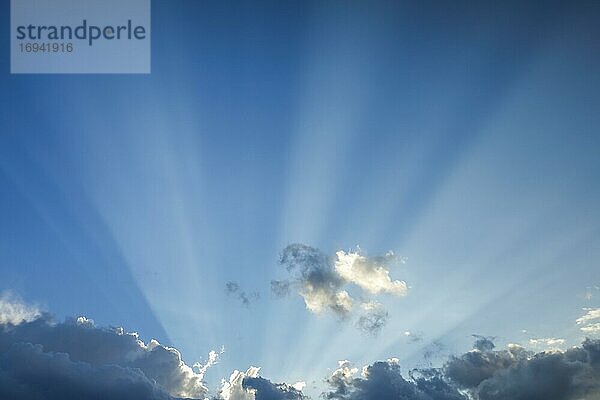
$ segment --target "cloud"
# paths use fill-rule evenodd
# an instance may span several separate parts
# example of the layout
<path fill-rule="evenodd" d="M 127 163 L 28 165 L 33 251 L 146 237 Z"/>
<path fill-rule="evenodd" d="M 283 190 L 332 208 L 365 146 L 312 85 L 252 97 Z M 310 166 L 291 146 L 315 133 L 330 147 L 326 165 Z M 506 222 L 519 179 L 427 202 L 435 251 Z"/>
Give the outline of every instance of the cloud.
<path fill-rule="evenodd" d="M 246 371 L 244 372 L 236 370 L 231 374 L 229 380 L 222 380 L 221 384 L 221 388 L 216 399 L 223 400 L 255 400 L 254 393 L 243 387 L 243 380 L 247 377 L 258 377 L 260 368 L 256 367 L 251 367 Z"/>
<path fill-rule="evenodd" d="M 75 398 L 98 399 L 132 399 L 136 398 L 153 399 L 169 399 L 177 397 L 204 398 L 208 391 L 202 380 L 207 368 L 198 373 L 182 361 L 181 354 L 176 349 L 162 345 L 154 339 L 147 344 L 140 339 L 137 333 L 129 333 L 120 328 L 97 328 L 93 321 L 84 317 L 67 319 L 63 322 L 55 322 L 49 314 L 41 314 L 36 318 L 29 321 L 23 318 L 19 324 L 13 324 L 10 319 L 0 325 L 0 398 L 49 400 Z M 26 310 L 27 306 L 12 303 L 10 310 Z"/>
<path fill-rule="evenodd" d="M 333 390 L 328 393 L 324 394 L 324 397 L 328 399 L 342 399 L 353 390 L 353 385 L 354 375 L 358 372 L 358 368 L 352 366 L 352 365 L 348 360 L 338 361 L 338 367 L 326 381 Z"/>
<path fill-rule="evenodd" d="M 474 335 L 475 339 L 473 349 L 463 354 L 450 357 L 442 368 L 418 368 L 409 371 L 403 376 L 398 358 L 375 362 L 360 369 L 347 360 L 340 361 L 337 367 L 326 381 L 328 389 L 319 397 L 330 400 L 376 400 L 395 399 L 418 400 L 528 400 L 536 399 L 551 400 L 597 399 L 600 394 L 600 340 L 586 339 L 581 345 L 565 351 L 542 352 L 536 353 L 514 344 L 508 345 L 506 349 L 496 350 L 492 338 Z M 224 383 L 219 399 L 226 400 L 264 400 L 305 399 L 304 395 L 291 384 L 275 384 L 265 378 L 259 377 L 259 369 L 253 367 L 245 372 L 235 371 L 230 380 Z"/>
<path fill-rule="evenodd" d="M 245 372 L 235 370 L 231 375 L 229 380 L 223 380 L 221 389 L 218 395 L 215 399 L 220 400 L 301 400 L 306 398 L 300 390 L 304 386 L 302 381 L 294 385 L 282 383 L 273 383 L 267 379 L 260 377 L 259 374 L 260 368 L 256 367 L 251 367 Z"/>
<path fill-rule="evenodd" d="M 583 310 L 588 312 L 581 317 L 576 320 L 576 325 L 582 325 L 580 328 L 581 331 L 587 334 L 600 334 L 600 322 L 592 323 L 590 322 L 600 319 L 600 308 L 587 308 Z"/>
<path fill-rule="evenodd" d="M 489 350 L 483 351 L 475 349 L 459 357 L 454 357 L 446 364 L 444 371 L 447 378 L 479 400 L 524 400 L 533 399 L 556 400 L 574 400 L 584 398 L 595 398 L 600 395 L 600 341 L 587 339 L 581 345 L 565 351 L 558 351 L 534 353 L 516 345 L 510 345 L 508 350 L 493 351 Z"/>
<path fill-rule="evenodd" d="M 260 294 L 257 292 L 251 292 L 249 293 L 241 289 L 238 283 L 232 281 L 228 281 L 225 286 L 225 290 L 228 295 L 233 295 L 239 299 L 244 306 L 248 307 L 253 302 L 260 298 Z"/>
<path fill-rule="evenodd" d="M 376 303 L 367 297 L 383 294 L 402 296 L 407 293 L 408 287 L 404 281 L 391 279 L 388 268 L 397 258 L 393 253 L 389 252 L 383 256 L 368 257 L 357 251 L 350 252 L 340 251 L 336 252 L 334 257 L 329 257 L 319 249 L 301 244 L 291 244 L 282 251 L 280 262 L 291 276 L 288 280 L 271 280 L 271 290 L 275 297 L 286 297 L 293 287 L 303 299 L 307 309 L 316 314 L 330 312 L 345 320 L 354 313 L 357 303 L 365 304 Z M 356 324 L 364 333 L 377 334 L 387 322 L 389 314 L 378 302 L 378 309 L 368 310 L 357 316 Z M 353 296 L 361 300 L 359 303 Z"/>
<path fill-rule="evenodd" d="M 445 347 L 443 343 L 438 340 L 434 340 L 423 349 L 423 358 L 426 362 L 431 363 L 431 360 L 435 357 L 439 356 L 441 354 Z"/>
<path fill-rule="evenodd" d="M 271 287 L 271 291 L 274 296 L 278 298 L 282 298 L 288 296 L 291 292 L 290 282 L 286 280 L 272 280 L 270 283 Z"/>
<path fill-rule="evenodd" d="M 529 339 L 529 344 L 534 347 L 544 347 L 548 349 L 557 349 L 565 343 L 565 339 L 555 338 L 531 338 L 533 339 Z"/>
<path fill-rule="evenodd" d="M 168 393 L 149 379 L 140 370 L 110 364 L 99 366 L 95 366 L 88 363 L 72 361 L 66 353 L 45 352 L 43 346 L 19 342 L 14 344 L 6 351 L 0 354 L 0 398 L 15 400 L 57 400 L 81 398 L 93 400 L 109 399 L 122 400 L 138 399 L 161 400 L 173 399 Z"/>
<path fill-rule="evenodd" d="M 365 311 L 365 313 L 359 317 L 356 324 L 363 333 L 370 335 L 377 335 L 385 325 L 389 317 L 389 313 L 384 309 L 382 307 L 380 303 L 370 301 L 372 302 L 364 303 L 362 306 Z"/>
<path fill-rule="evenodd" d="M 246 389 L 254 392 L 255 398 L 257 400 L 298 400 L 307 398 L 302 393 L 302 392 L 292 385 L 281 383 L 278 384 L 261 377 L 246 377 L 243 381 L 242 386 Z"/>
<path fill-rule="evenodd" d="M 18 310 L 4 313 L 5 322 L 0 323 L 0 398 L 15 400 L 60 400 L 73 398 L 130 400 L 134 399 L 157 400 L 173 400 L 183 398 L 209 398 L 209 392 L 203 381 L 205 373 L 218 361 L 219 353 L 211 351 L 204 364 L 197 363 L 189 367 L 176 349 L 162 345 L 157 341 L 143 342 L 135 332 L 126 332 L 121 328 L 98 328 L 93 320 L 83 317 L 67 319 L 63 322 L 55 322 L 49 314 L 37 311 L 32 314 L 22 311 L 36 309 L 7 298 L 3 299 L 3 310 Z M 419 400 L 575 400 L 600 398 L 600 340 L 586 339 L 581 345 L 562 350 L 536 352 L 512 343 L 503 349 L 496 349 L 493 337 L 474 335 L 475 341 L 472 349 L 462 354 L 450 356 L 441 368 L 420 368 L 409 370 L 403 375 L 397 358 L 374 362 L 360 369 L 344 359 L 325 381 L 327 387 L 320 397 L 332 400 L 375 400 L 396 399 Z M 234 371 L 214 396 L 214 400 L 304 400 L 308 397 L 301 391 L 305 383 L 276 383 L 260 375 L 257 366 L 243 371 Z M 563 344 L 562 339 L 539 338 L 530 343 L 533 347 Z M 364 312 L 380 311 L 379 303 L 371 301 L 360 304 Z M 20 315 L 38 315 L 28 319 Z"/>
<path fill-rule="evenodd" d="M 300 381 L 291 385 L 293 388 L 299 391 L 302 391 L 306 386 L 306 382 L 302 381 Z"/>
<path fill-rule="evenodd" d="M 483 381 L 492 377 L 498 371 L 509 367 L 514 364 L 521 358 L 525 358 L 529 355 L 519 347 L 512 347 L 507 350 L 493 351 L 494 345 L 487 339 L 483 341 L 477 338 L 473 350 L 459 356 L 451 356 L 445 367 L 445 375 L 462 388 L 475 388 Z"/>
<path fill-rule="evenodd" d="M 598 323 L 594 323 L 580 328 L 581 330 L 582 331 L 587 334 L 600 334 L 600 322 Z"/>
<path fill-rule="evenodd" d="M 40 310 L 36 307 L 24 304 L 13 294 L 9 292 L 3 292 L 0 296 L 0 324 L 9 324 L 16 325 L 22 322 L 29 322 L 35 319 L 41 315 Z"/>
<path fill-rule="evenodd" d="M 364 368 L 360 377 L 355 377 L 358 368 L 353 368 L 348 361 L 341 362 L 338 368 L 327 381 L 332 390 L 323 394 L 324 399 L 347 400 L 370 400 L 393 399 L 436 400 L 467 400 L 467 398 L 440 377 L 440 373 L 433 370 L 421 373 L 413 373 L 408 380 L 404 378 L 397 359 L 392 359 L 385 361 L 378 361 Z"/>
<path fill-rule="evenodd" d="M 193 368 L 196 368 L 201 379 L 203 379 L 205 374 L 208 370 L 210 368 L 218 362 L 219 356 L 225 352 L 224 345 L 219 353 L 213 350 L 210 351 L 208 357 L 207 362 L 204 364 L 197 362 L 193 364 Z"/>
<path fill-rule="evenodd" d="M 471 335 L 476 339 L 474 343 L 473 348 L 480 351 L 481 352 L 487 352 L 492 351 L 495 347 L 494 341 L 495 337 L 488 337 L 475 334 Z"/>
<path fill-rule="evenodd" d="M 352 252 L 336 251 L 335 270 L 339 275 L 344 280 L 355 284 L 372 294 L 388 293 L 400 296 L 405 296 L 408 290 L 406 282 L 398 280 L 392 280 L 386 267 L 395 259 L 394 254 L 390 252 L 382 257 L 369 258 L 356 252 Z"/>
<path fill-rule="evenodd" d="M 583 309 L 588 312 L 583 316 L 577 319 L 576 322 L 579 325 L 585 324 L 597 319 L 600 319 L 600 308 L 585 308 L 587 309 Z"/>
<path fill-rule="evenodd" d="M 509 368 L 501 369 L 488 379 L 480 383 L 476 390 L 481 400 L 504 399 L 518 400 L 537 399 L 553 400 L 578 398 L 581 393 L 577 390 L 574 378 L 581 370 L 580 363 L 565 362 L 563 355 L 556 353 L 554 354 L 546 354 L 534 357 L 529 360 L 519 362 Z"/>
<path fill-rule="evenodd" d="M 408 338 L 408 339 L 411 343 L 415 343 L 419 342 L 423 340 L 423 334 L 419 332 L 420 333 L 408 331 L 404 331 L 404 336 Z"/>
<path fill-rule="evenodd" d="M 327 381 L 330 389 L 321 396 L 326 399 L 343 400 L 371 400 L 390 399 L 425 400 L 530 400 L 534 399 L 560 400 L 597 399 L 600 395 L 600 340 L 586 339 L 580 346 L 564 351 L 534 353 L 516 345 L 509 345 L 507 350 L 495 350 L 490 338 L 477 337 L 473 350 L 450 358 L 443 368 L 412 369 L 406 377 L 402 375 L 398 359 L 375 362 L 363 368 L 361 375 L 357 376 L 359 370 L 347 361 L 342 361 Z"/>
<path fill-rule="evenodd" d="M 342 289 L 344 282 L 334 269 L 328 257 L 318 249 L 300 244 L 288 245 L 284 250 L 280 258 L 280 264 L 286 267 L 287 271 L 292 275 L 293 282 L 305 302 L 306 308 L 313 313 L 321 313 L 327 310 L 343 318 L 348 316 L 353 307 L 353 301 L 348 292 Z M 272 289 L 274 284 L 272 280 Z M 280 286 L 275 284 L 276 288 Z"/>

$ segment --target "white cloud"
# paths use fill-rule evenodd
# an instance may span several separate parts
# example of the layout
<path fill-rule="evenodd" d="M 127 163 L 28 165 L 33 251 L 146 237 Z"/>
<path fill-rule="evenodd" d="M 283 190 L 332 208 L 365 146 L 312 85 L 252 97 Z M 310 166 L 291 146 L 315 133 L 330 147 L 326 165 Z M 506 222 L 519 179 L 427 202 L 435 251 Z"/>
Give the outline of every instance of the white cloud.
<path fill-rule="evenodd" d="M 587 334 L 600 334 L 600 322 L 598 323 L 594 323 L 580 328 L 581 330 L 582 331 Z"/>
<path fill-rule="evenodd" d="M 336 304 L 343 309 L 349 311 L 352 309 L 353 305 L 353 301 L 347 291 L 343 290 L 338 292 L 337 292 L 335 297 L 336 301 Z"/>
<path fill-rule="evenodd" d="M 393 258 L 393 253 L 388 253 L 383 257 L 373 258 L 369 258 L 356 252 L 351 252 L 339 251 L 335 253 L 337 258 L 334 265 L 335 270 L 340 276 L 344 280 L 355 284 L 372 294 L 387 293 L 402 296 L 406 294 L 408 290 L 406 282 L 398 280 L 392 280 L 386 266 Z"/>
<path fill-rule="evenodd" d="M 552 349 L 557 349 L 565 343 L 565 340 L 560 338 L 535 338 L 533 339 L 529 339 L 529 343 L 531 346 L 538 347 L 544 347 Z"/>
<path fill-rule="evenodd" d="M 580 327 L 581 331 L 587 334 L 600 334 L 600 322 L 592 323 L 590 322 L 600 319 L 600 308 L 585 308 L 584 311 L 587 311 L 586 314 L 576 320 L 577 325 L 584 325 Z"/>
<path fill-rule="evenodd" d="M 225 350 L 223 345 L 219 353 L 213 350 L 209 352 L 208 358 L 206 363 L 204 364 L 197 362 L 193 364 L 193 368 L 196 368 L 199 376 L 203 379 L 205 374 L 209 368 L 216 364 L 218 361 L 220 354 L 223 354 Z"/>
<path fill-rule="evenodd" d="M 358 368 L 352 366 L 349 360 L 342 360 L 338 362 L 338 367 L 332 374 L 328 380 L 330 382 L 336 382 L 336 384 L 345 384 L 349 385 L 357 372 L 358 372 Z"/>
<path fill-rule="evenodd" d="M 79 325 L 93 327 L 95 326 L 95 321 L 84 316 L 79 316 L 76 320 L 76 324 Z"/>
<path fill-rule="evenodd" d="M 327 288 L 317 287 L 308 284 L 299 292 L 304 299 L 306 307 L 308 310 L 314 313 L 320 313 L 328 309 L 335 310 L 338 314 L 343 315 L 349 313 L 352 309 L 353 305 L 353 301 L 349 294 L 344 290 L 333 292 Z"/>
<path fill-rule="evenodd" d="M 251 389 L 249 390 L 243 387 L 243 381 L 245 377 L 257 378 L 261 368 L 251 366 L 248 370 L 244 372 L 236 370 L 231 374 L 229 380 L 222 380 L 222 384 L 219 395 L 222 400 L 255 400 L 255 391 Z"/>
<path fill-rule="evenodd" d="M 576 322 L 579 325 L 585 324 L 591 321 L 598 319 L 600 319 L 600 308 L 587 308 L 583 310 L 587 311 L 587 313 L 583 316 L 577 319 Z"/>
<path fill-rule="evenodd" d="M 299 391 L 302 391 L 306 386 L 306 382 L 302 381 L 299 381 L 292 385 L 291 386 L 295 389 Z"/>
<path fill-rule="evenodd" d="M 8 324 L 17 325 L 23 322 L 29 322 L 34 320 L 40 316 L 41 314 L 40 310 L 36 307 L 25 304 L 9 292 L 5 292 L 0 295 L 0 324 Z"/>

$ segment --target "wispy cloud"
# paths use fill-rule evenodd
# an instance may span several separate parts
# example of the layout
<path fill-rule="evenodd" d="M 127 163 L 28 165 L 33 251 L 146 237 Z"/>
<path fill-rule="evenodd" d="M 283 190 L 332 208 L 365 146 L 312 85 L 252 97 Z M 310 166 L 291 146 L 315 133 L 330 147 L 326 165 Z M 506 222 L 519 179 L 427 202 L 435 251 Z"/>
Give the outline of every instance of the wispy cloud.
<path fill-rule="evenodd" d="M 228 281 L 225 285 L 225 290 L 228 295 L 234 296 L 245 306 L 250 306 L 254 302 L 260 299 L 260 295 L 257 291 L 252 292 L 248 292 L 242 289 L 238 283 L 233 281 Z"/>
<path fill-rule="evenodd" d="M 359 317 L 356 324 L 361 331 L 366 334 L 376 336 L 383 328 L 386 324 L 389 317 L 389 313 L 385 310 L 381 310 L 368 313 Z"/>

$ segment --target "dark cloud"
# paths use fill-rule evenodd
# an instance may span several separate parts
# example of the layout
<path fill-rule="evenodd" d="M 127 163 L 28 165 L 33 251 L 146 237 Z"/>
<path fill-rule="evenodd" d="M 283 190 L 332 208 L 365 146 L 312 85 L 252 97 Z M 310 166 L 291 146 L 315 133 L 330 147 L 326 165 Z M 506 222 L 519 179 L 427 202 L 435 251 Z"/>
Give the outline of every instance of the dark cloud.
<path fill-rule="evenodd" d="M 451 356 L 445 367 L 445 374 L 461 388 L 475 388 L 483 381 L 490 378 L 498 371 L 509 368 L 521 359 L 526 359 L 531 355 L 520 347 L 514 347 L 508 350 L 493 351 L 494 344 L 487 339 L 483 338 L 478 338 L 475 343 L 473 350 L 459 356 Z"/>
<path fill-rule="evenodd" d="M 573 400 L 587 398 L 597 398 L 600 394 L 600 341 L 587 339 L 578 347 L 571 348 L 565 352 L 549 352 L 533 353 L 519 346 L 509 346 L 508 350 L 495 350 L 487 344 L 482 345 L 480 337 L 476 342 L 473 350 L 459 357 L 452 357 L 446 365 L 444 369 L 447 378 L 463 389 L 467 389 L 472 395 L 480 400 L 528 400 L 533 399 L 556 400 Z"/>
<path fill-rule="evenodd" d="M 236 297 L 244 306 L 250 306 L 250 304 L 260 298 L 260 294 L 257 292 L 247 292 L 241 289 L 240 285 L 236 282 L 230 281 L 225 284 L 225 290 L 228 295 L 232 295 Z"/>
<path fill-rule="evenodd" d="M 432 368 L 416 369 L 409 372 L 406 379 L 402 374 L 397 360 L 375 362 L 364 369 L 361 376 L 355 377 L 359 369 L 350 367 L 349 362 L 341 362 L 339 367 L 327 381 L 332 389 L 322 395 L 325 399 L 346 400 L 383 400 L 387 399 L 428 400 L 571 400 L 600 398 L 600 340 L 586 339 L 581 346 L 572 348 L 565 352 L 548 352 L 534 353 L 515 345 L 509 346 L 508 350 L 494 350 L 493 341 L 489 338 L 477 336 L 474 349 L 462 355 L 451 357 L 443 368 Z"/>
<path fill-rule="evenodd" d="M 124 332 L 122 328 L 97 328 L 92 321 L 82 317 L 57 323 L 47 314 L 41 314 L 38 318 L 15 325 L 11 323 L 0 324 L 0 399 L 11 399 L 61 400 L 70 399 L 170 399 L 182 397 L 203 398 L 208 391 L 202 381 L 203 373 L 196 373 L 182 361 L 180 353 L 175 349 L 163 346 L 154 340 L 147 344 L 141 341 L 137 334 Z"/>
<path fill-rule="evenodd" d="M 456 387 L 452 386 L 444 376 L 441 370 L 437 369 L 429 369 L 419 370 L 417 369 L 410 372 L 409 375 L 411 379 L 414 383 L 418 392 L 424 395 L 424 399 L 431 400 L 467 400 L 464 394 L 460 393 Z"/>
<path fill-rule="evenodd" d="M 492 351 L 495 347 L 494 340 L 496 339 L 493 337 L 487 337 L 479 335 L 472 335 L 476 340 L 473 346 L 473 348 L 483 352 L 487 352 Z"/>
<path fill-rule="evenodd" d="M 408 380 L 404 378 L 397 360 L 377 361 L 366 367 L 361 377 L 353 378 L 348 377 L 348 370 L 340 374 L 340 370 L 335 371 L 331 379 L 327 381 L 333 390 L 323 394 L 324 399 L 347 400 L 393 400 L 397 399 L 418 400 L 468 400 L 465 396 L 447 382 L 439 372 L 430 371 L 426 373 L 415 374 Z"/>
<path fill-rule="evenodd" d="M 583 361 L 588 363 L 596 368 L 600 368 L 600 340 L 587 339 L 583 342 L 582 347 L 586 354 L 580 356 L 584 356 Z M 571 351 L 570 357 L 575 360 L 578 359 L 576 349 Z"/>
<path fill-rule="evenodd" d="M 123 367 L 118 365 L 106 365 L 98 366 L 83 362 L 75 362 L 65 353 L 45 352 L 41 345 L 20 342 L 12 345 L 7 351 L 0 353 L 0 398 L 15 400 L 61 400 L 78 399 L 101 400 L 105 399 L 126 400 L 138 399 L 159 400 L 169 400 L 174 399 L 167 392 L 149 379 L 139 369 Z"/>
<path fill-rule="evenodd" d="M 480 383 L 475 391 L 481 400 L 523 400 L 534 399 L 555 400 L 580 398 L 584 393 L 578 386 L 575 377 L 581 373 L 583 368 L 581 363 L 566 362 L 563 354 L 539 354 L 528 360 L 523 360 L 510 367 L 497 371 L 494 375 Z"/>
<path fill-rule="evenodd" d="M 328 270 L 332 269 L 331 263 L 328 257 L 320 250 L 316 248 L 302 244 L 290 244 L 281 253 L 279 261 L 281 265 L 285 266 L 288 271 L 300 270 L 303 275 L 313 270 Z"/>
<path fill-rule="evenodd" d="M 283 383 L 274 383 L 262 377 L 244 377 L 242 385 L 245 390 L 251 389 L 255 391 L 255 400 L 297 400 L 306 399 L 302 392 L 287 384 Z"/>

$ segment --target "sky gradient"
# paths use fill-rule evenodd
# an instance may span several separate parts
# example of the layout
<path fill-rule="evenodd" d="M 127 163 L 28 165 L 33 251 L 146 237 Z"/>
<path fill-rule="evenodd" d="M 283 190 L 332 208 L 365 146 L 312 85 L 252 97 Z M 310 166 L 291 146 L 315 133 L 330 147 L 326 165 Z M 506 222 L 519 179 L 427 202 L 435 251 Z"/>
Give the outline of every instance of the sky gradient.
<path fill-rule="evenodd" d="M 495 338 L 497 346 L 516 343 L 539 350 L 537 339 L 562 338 L 564 348 L 582 343 L 585 334 L 575 320 L 600 305 L 600 96 L 600 4 L 557 2 L 424 2 L 201 2 L 173 0 L 152 2 L 152 73 L 148 75 L 9 75 L 9 58 L 0 57 L 0 288 L 55 314 L 57 320 L 85 315 L 101 326 L 119 326 L 178 349 L 187 364 L 205 363 L 210 350 L 224 351 L 205 379 L 213 390 L 234 371 L 260 365 L 262 374 L 277 382 L 306 382 L 311 391 L 345 359 L 361 366 L 396 356 L 407 367 L 440 363 L 447 355 L 468 351 L 476 334 Z M 290 295 L 280 299 L 271 292 L 271 281 L 289 279 L 289 273 L 279 261 L 282 251 L 294 242 L 309 246 L 334 259 L 339 250 L 377 257 L 391 251 L 404 260 L 389 266 L 390 277 L 407 283 L 406 295 L 382 294 L 380 300 L 389 316 L 376 336 L 358 330 L 354 319 L 342 320 L 332 313 L 312 313 L 293 286 Z M 2 0 L 0 52 L 9 53 L 9 2 Z"/>

